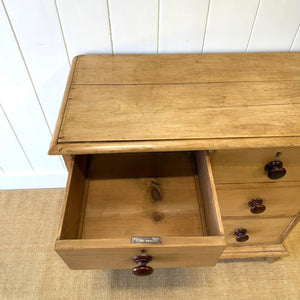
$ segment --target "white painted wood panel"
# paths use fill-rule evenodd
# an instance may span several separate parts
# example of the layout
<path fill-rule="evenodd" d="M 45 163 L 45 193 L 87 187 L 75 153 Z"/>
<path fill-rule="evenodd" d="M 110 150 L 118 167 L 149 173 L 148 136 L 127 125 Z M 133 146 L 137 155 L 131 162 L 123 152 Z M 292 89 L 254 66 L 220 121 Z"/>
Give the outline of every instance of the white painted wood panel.
<path fill-rule="evenodd" d="M 134 53 L 138 54 L 143 53 L 157 53 L 158 14 L 158 0 L 108 0 L 110 13 L 113 48 L 114 54 L 123 53 Z"/>
<path fill-rule="evenodd" d="M 253 24 L 258 6 L 259 0 L 215 0 L 211 0 L 209 12 L 204 46 L 203 48 L 203 52 L 244 52 L 247 48 L 248 42 Z"/>
<path fill-rule="evenodd" d="M 23 148 L 33 167 L 34 171 L 43 173 L 64 171 L 63 165 L 58 157 L 51 157 L 47 155 L 47 151 L 51 136 L 35 94 L 29 78 L 16 42 L 15 38 L 11 29 L 1 2 L 0 3 L 0 78 L 1 104 L 9 120 L 12 125 L 17 136 L 21 143 Z"/>
<path fill-rule="evenodd" d="M 202 52 L 203 42 L 206 24 L 209 1 L 205 0 L 201 1 L 197 0 L 162 0 L 160 3 L 160 12 L 159 35 L 159 53 L 198 53 Z"/>
<path fill-rule="evenodd" d="M 0 190 L 17 189 L 27 189 L 50 188 L 64 188 L 66 185 L 67 173 L 55 173 L 53 174 L 30 174 L 8 175 L 0 176 Z M 51 199 L 48 200 L 51 201 Z"/>
<path fill-rule="evenodd" d="M 57 2 L 59 13 L 70 59 L 79 54 L 104 53 L 112 53 L 109 23 L 108 15 L 107 0 L 71 0 L 67 1 L 63 0 L 56 0 Z"/>
<path fill-rule="evenodd" d="M 298 29 L 294 39 L 290 50 L 293 51 L 300 51 L 300 26 L 298 26 Z"/>
<path fill-rule="evenodd" d="M 300 0 L 261 0 L 261 2 L 255 22 L 249 44 L 248 51 L 252 52 L 269 51 L 289 51 L 291 45 L 300 22 Z"/>
<path fill-rule="evenodd" d="M 1 170 L 0 168 L 1 173 L 4 172 L 7 174 L 15 172 L 25 172 L 32 173 L 32 169 L 13 131 L 0 105 L 0 147 L 1 151 L 0 160 Z"/>
<path fill-rule="evenodd" d="M 54 0 L 28 0 L 24 1 L 14 0 L 4 0 L 5 5 L 24 57 L 37 93 L 51 130 L 54 128 L 62 97 L 69 68 L 69 64 L 57 14 Z"/>
<path fill-rule="evenodd" d="M 262 51 L 300 51 L 300 0 L 226 0 L 66 0 L 1 0 L 0 5 L 0 101 L 5 111 L 0 111 L 0 189 L 17 188 L 63 187 L 67 178 L 61 159 L 47 155 L 50 136 L 56 121 L 69 68 L 69 61 L 74 55 L 89 53 L 113 53 L 117 54 L 130 53 L 136 54 L 145 53 L 176 53 Z M 3 7 L 4 2 L 9 16 L 9 21 Z"/>

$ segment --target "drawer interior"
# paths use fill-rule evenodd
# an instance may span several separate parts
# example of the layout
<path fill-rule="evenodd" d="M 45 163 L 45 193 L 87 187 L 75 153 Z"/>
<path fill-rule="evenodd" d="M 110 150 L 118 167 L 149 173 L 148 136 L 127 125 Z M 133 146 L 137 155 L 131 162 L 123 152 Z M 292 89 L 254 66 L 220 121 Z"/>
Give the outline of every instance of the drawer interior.
<path fill-rule="evenodd" d="M 189 237 L 216 236 L 222 235 L 222 228 L 213 197 L 214 189 L 205 164 L 208 157 L 204 151 L 196 152 L 174 152 L 152 153 L 81 155 L 75 157 L 72 167 L 62 223 L 59 239 L 126 239 L 130 240 L 131 236 Z"/>

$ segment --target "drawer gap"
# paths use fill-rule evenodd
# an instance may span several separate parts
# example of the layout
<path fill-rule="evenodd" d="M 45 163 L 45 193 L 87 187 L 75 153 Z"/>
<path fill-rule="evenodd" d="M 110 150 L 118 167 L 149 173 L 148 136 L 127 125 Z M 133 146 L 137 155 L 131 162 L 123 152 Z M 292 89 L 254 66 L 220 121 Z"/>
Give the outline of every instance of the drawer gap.
<path fill-rule="evenodd" d="M 79 227 L 78 230 L 77 238 L 80 239 L 82 238 L 82 234 L 84 225 L 84 221 L 86 209 L 87 201 L 88 197 L 89 185 L 89 177 L 90 167 L 89 169 L 90 163 L 89 164 L 90 158 L 90 156 L 87 156 L 87 160 L 86 173 L 84 181 L 84 189 L 82 201 L 82 205 L 80 211 Z"/>

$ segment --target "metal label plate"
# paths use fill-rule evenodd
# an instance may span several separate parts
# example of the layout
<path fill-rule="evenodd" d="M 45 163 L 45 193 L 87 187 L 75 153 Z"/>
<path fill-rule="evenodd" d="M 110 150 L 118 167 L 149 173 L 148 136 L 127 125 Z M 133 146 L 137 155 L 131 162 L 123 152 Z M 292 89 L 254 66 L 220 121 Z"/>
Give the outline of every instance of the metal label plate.
<path fill-rule="evenodd" d="M 151 237 L 143 236 L 135 236 L 131 237 L 131 243 L 161 243 L 160 237 L 158 236 Z"/>

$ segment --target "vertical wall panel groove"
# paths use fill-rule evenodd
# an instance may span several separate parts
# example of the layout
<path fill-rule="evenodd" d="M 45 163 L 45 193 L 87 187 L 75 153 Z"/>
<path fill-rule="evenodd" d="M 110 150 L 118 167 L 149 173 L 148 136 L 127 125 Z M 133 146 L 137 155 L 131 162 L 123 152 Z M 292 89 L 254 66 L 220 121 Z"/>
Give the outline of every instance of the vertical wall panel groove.
<path fill-rule="evenodd" d="M 3 5 L 7 18 L 9 24 L 13 35 L 15 40 L 20 54 L 29 79 L 31 84 L 39 106 L 47 126 L 50 134 L 52 134 L 52 132 L 49 124 L 42 106 L 38 95 L 33 81 L 24 56 L 22 52 L 22 50 L 19 43 L 15 32 L 11 21 L 9 16 L 5 5 L 2 0 Z"/>
<path fill-rule="evenodd" d="M 160 14 L 161 2 L 162 1 L 158 0 L 158 9 L 157 24 L 157 54 L 159 54 L 159 47 L 160 31 Z"/>
<path fill-rule="evenodd" d="M 261 1 L 263 0 L 259 0 L 256 11 L 255 15 L 251 29 L 248 39 L 248 40 L 245 51 L 248 52 L 248 50 L 249 46 L 253 31 L 256 21 L 257 17 L 261 4 Z"/>
<path fill-rule="evenodd" d="M 12 0 L 3 0 L 24 58 L 42 107 L 51 130 L 53 131 L 60 105 L 69 69 L 69 64 L 60 27 L 55 5 L 54 0 L 46 0 L 42 1 L 36 0 L 28 0 L 24 1 Z"/>
<path fill-rule="evenodd" d="M 59 24 L 63 40 L 66 53 L 69 65 L 70 67 L 71 63 L 70 57 L 66 42 L 64 31 L 63 29 L 61 20 L 60 15 L 57 4 L 57 0 L 54 0 L 55 7 L 56 11 Z"/>
<path fill-rule="evenodd" d="M 7 173 L 8 174 L 14 172 L 27 172 L 32 173 L 34 170 L 15 132 L 1 105 L 0 106 L 0 129 L 1 127 L 0 134 L 0 162 L 3 173 Z"/>
<path fill-rule="evenodd" d="M 159 47 L 159 53 L 200 53 L 202 49 L 205 30 L 209 1 L 188 0 L 184 1 L 180 0 L 162 0 L 160 4 Z"/>
<path fill-rule="evenodd" d="M 261 3 L 253 30 L 251 39 L 249 44 L 248 51 L 253 51 L 257 52 L 262 51 L 289 51 L 290 47 L 299 24 L 300 0 L 279 0 L 275 1 L 271 0 L 261 0 Z"/>
<path fill-rule="evenodd" d="M 300 25 L 299 25 L 297 30 L 295 34 L 295 36 L 289 50 L 292 51 L 300 51 Z"/>
<path fill-rule="evenodd" d="M 211 1 L 213 0 L 209 0 L 208 5 L 207 13 L 205 21 L 205 26 L 203 40 L 202 44 L 201 53 L 205 52 L 204 51 L 205 39 L 206 41 L 207 28 L 209 17 L 211 5 Z"/>
<path fill-rule="evenodd" d="M 157 53 L 157 28 L 158 0 L 110 0 L 109 2 L 111 25 L 112 35 L 115 54 L 135 53 L 137 54 L 146 53 Z"/>
<path fill-rule="evenodd" d="M 87 1 L 79 0 L 68 1 L 62 0 L 56 0 L 58 12 L 58 16 L 60 16 L 62 31 L 64 34 L 66 44 L 71 60 L 75 55 L 94 53 L 103 53 L 108 54 L 112 53 L 109 28 L 108 9 L 106 0 L 91 0 Z"/>
<path fill-rule="evenodd" d="M 251 1 L 241 0 L 100 0 L 0 0 L 0 89 L 1 93 L 0 122 L 0 189 L 4 187 L 52 187 L 63 186 L 66 171 L 62 158 L 48 156 L 47 152 L 51 134 L 55 125 L 65 86 L 71 58 L 76 55 L 90 53 L 117 54 L 130 53 L 134 54 L 147 53 L 181 53 L 263 51 L 300 51 L 300 0 L 255 0 Z"/>
<path fill-rule="evenodd" d="M 246 0 L 229 0 L 225 1 L 221 0 L 211 0 L 210 5 L 205 37 L 203 52 L 244 52 L 247 47 L 249 37 L 257 9 L 259 0 L 254 0 L 250 1 Z"/>
<path fill-rule="evenodd" d="M 1 67 L 0 72 L 0 88 L 2 95 L 1 100 L 2 106 L 31 164 L 36 172 L 51 172 L 64 171 L 60 160 L 56 157 L 48 157 L 47 152 L 50 139 L 50 133 L 39 105 L 23 61 L 22 56 L 5 11 L 1 1 L 0 8 L 0 63 Z"/>
<path fill-rule="evenodd" d="M 108 17 L 109 31 L 110 38 L 111 48 L 112 54 L 114 54 L 113 38 L 112 35 L 111 20 L 110 13 L 109 0 L 106 0 L 107 10 Z"/>

